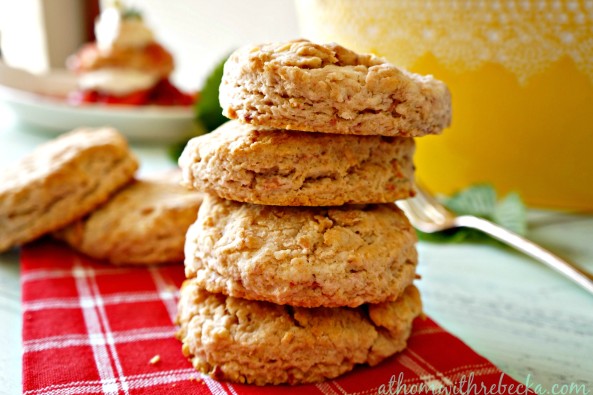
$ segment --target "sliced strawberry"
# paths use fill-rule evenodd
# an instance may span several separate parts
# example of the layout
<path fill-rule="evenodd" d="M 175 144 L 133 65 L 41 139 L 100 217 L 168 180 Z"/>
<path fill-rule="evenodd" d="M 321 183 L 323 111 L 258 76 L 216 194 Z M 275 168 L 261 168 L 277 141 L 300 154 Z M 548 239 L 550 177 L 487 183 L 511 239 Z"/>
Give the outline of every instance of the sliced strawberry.
<path fill-rule="evenodd" d="M 108 104 L 131 105 L 145 105 L 149 103 L 150 90 L 142 90 L 134 92 L 121 96 L 108 95 L 106 94 L 102 95 L 100 102 Z"/>
<path fill-rule="evenodd" d="M 129 105 L 134 106 L 149 105 L 172 106 L 192 106 L 197 97 L 184 93 L 177 88 L 167 79 L 162 79 L 156 86 L 149 90 L 136 91 L 125 95 L 120 96 L 112 95 L 97 91 L 77 91 L 73 92 L 69 95 L 68 100 L 71 104 L 94 103 L 102 103 L 112 105 Z"/>
<path fill-rule="evenodd" d="M 195 100 L 194 97 L 181 91 L 176 87 L 167 79 L 162 79 L 153 89 L 150 96 L 150 102 L 155 105 L 172 106 L 189 106 L 193 104 Z"/>

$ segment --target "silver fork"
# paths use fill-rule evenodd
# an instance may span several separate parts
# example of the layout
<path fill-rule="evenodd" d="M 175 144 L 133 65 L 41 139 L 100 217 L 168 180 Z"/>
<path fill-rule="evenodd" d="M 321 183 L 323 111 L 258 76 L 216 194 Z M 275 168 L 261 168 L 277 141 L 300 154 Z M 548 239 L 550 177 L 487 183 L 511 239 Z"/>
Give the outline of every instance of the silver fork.
<path fill-rule="evenodd" d="M 543 263 L 588 291 L 593 295 L 593 275 L 564 260 L 551 252 L 519 235 L 489 221 L 475 216 L 465 215 L 457 216 L 448 210 L 434 197 L 418 185 L 416 187 L 417 195 L 413 198 L 396 202 L 399 207 L 405 212 L 413 226 L 423 232 L 430 233 L 461 227 L 466 227 L 479 230 Z"/>

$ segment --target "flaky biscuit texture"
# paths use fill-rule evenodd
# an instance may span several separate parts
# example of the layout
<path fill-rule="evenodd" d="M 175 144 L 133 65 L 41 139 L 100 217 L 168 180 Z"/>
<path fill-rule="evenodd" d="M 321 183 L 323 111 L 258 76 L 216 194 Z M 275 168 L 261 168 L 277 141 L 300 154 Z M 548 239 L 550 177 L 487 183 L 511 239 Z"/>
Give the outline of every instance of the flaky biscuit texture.
<path fill-rule="evenodd" d="M 113 128 L 100 128 L 98 129 L 79 129 L 65 134 L 40 146 L 16 164 L 1 172 L 0 177 L 0 251 L 31 241 L 43 235 L 56 230 L 82 217 L 104 202 L 116 191 L 131 180 L 138 167 L 138 162 L 130 150 L 124 137 Z"/>
<path fill-rule="evenodd" d="M 141 178 L 120 191 L 110 200 L 86 217 L 57 232 L 54 236 L 65 241 L 75 249 L 95 258 L 105 260 L 114 264 L 139 264 L 137 265 L 183 262 L 185 236 L 188 228 L 195 221 L 202 198 L 202 193 L 188 190 L 179 184 L 180 176 L 178 170 Z"/>
<path fill-rule="evenodd" d="M 397 301 L 355 308 L 322 308 L 310 309 L 250 301 L 210 293 L 199 288 L 192 280 L 187 280 L 181 290 L 178 318 L 180 329 L 177 336 L 182 342 L 184 355 L 189 358 L 195 368 L 220 380 L 260 385 L 271 384 L 296 384 L 317 382 L 336 377 L 350 370 L 358 364 L 375 364 L 405 348 L 411 329 L 413 319 L 421 313 L 420 295 L 414 286 L 408 287 Z"/>
<path fill-rule="evenodd" d="M 194 278 L 200 286 L 212 292 L 221 292 L 235 297 L 308 307 L 325 306 L 329 307 L 348 306 L 354 307 L 366 303 L 376 303 L 397 298 L 414 279 L 417 260 L 415 231 L 403 213 L 393 204 L 316 208 L 266 206 L 237 203 L 206 194 L 196 222 L 188 231 L 185 249 L 185 267 L 187 277 Z"/>
<path fill-rule="evenodd" d="M 431 76 L 423 76 L 400 69 L 381 58 L 367 54 L 359 54 L 336 44 L 316 44 L 303 39 L 288 42 L 246 46 L 235 51 L 226 62 L 219 95 L 224 114 L 232 119 L 264 127 L 316 132 L 347 134 L 415 137 L 439 133 L 451 123 L 451 97 L 446 85 Z"/>
<path fill-rule="evenodd" d="M 412 159 L 415 147 L 413 138 L 344 135 L 276 130 L 263 130 L 232 120 L 211 133 L 191 139 L 178 161 L 183 172 L 183 181 L 186 186 L 210 192 L 227 199 L 258 204 L 288 206 L 330 206 L 347 204 L 385 203 L 414 196 L 413 181 L 414 166 Z"/>

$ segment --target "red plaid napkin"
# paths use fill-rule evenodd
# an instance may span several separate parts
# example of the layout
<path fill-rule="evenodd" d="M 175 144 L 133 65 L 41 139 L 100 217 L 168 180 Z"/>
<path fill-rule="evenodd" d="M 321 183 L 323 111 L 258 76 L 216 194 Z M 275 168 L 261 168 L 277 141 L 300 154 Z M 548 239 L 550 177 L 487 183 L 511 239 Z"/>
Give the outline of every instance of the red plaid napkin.
<path fill-rule="evenodd" d="M 175 330 L 174 321 L 179 286 L 185 277 L 182 265 L 154 268 L 118 268 L 105 265 L 75 253 L 64 245 L 45 241 L 24 248 L 22 252 L 23 322 L 23 393 L 28 395 L 39 394 L 282 394 L 396 394 L 398 389 L 403 394 L 422 393 L 447 394 L 473 393 L 488 394 L 526 394 L 527 390 L 428 318 L 417 318 L 407 351 L 373 368 L 361 367 L 341 378 L 316 385 L 259 387 L 218 382 L 195 371 L 181 353 L 181 344 L 173 337 Z"/>

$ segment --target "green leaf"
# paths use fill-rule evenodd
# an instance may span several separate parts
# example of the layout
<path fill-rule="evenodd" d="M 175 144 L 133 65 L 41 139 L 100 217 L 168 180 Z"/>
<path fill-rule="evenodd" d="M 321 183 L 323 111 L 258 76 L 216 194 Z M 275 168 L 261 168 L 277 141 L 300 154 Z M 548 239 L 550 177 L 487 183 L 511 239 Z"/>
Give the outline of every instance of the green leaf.
<path fill-rule="evenodd" d="M 510 193 L 502 199 L 498 201 L 496 192 L 493 186 L 488 184 L 475 184 L 455 194 L 451 197 L 443 199 L 442 203 L 450 210 L 459 215 L 472 215 L 486 219 L 523 236 L 526 232 L 526 211 L 524 203 L 517 193 Z M 421 232 L 417 232 L 420 240 L 433 242 L 448 243 L 473 242 L 493 242 L 490 237 L 479 231 L 467 228 L 459 228 L 430 234 Z"/>
<path fill-rule="evenodd" d="M 438 243 L 459 243 L 474 240 L 476 237 L 476 231 L 471 229 L 465 228 L 449 230 L 446 231 L 433 233 L 425 233 L 418 230 L 416 231 L 419 239 L 425 241 L 433 242 Z"/>
<path fill-rule="evenodd" d="M 524 203 L 517 193 L 511 192 L 505 198 L 498 202 L 492 215 L 492 220 L 496 223 L 512 231 L 521 235 L 525 235 L 527 229 L 526 224 L 526 212 Z"/>
<path fill-rule="evenodd" d="M 187 143 L 188 142 L 180 142 L 182 143 L 177 143 L 169 147 L 168 152 L 170 158 L 176 162 L 177 162 Z"/>
<path fill-rule="evenodd" d="M 219 126 L 229 120 L 222 115 L 222 108 L 219 103 L 219 88 L 222 80 L 224 65 L 228 57 L 227 55 L 223 60 L 219 62 L 206 79 L 205 83 L 200 93 L 200 98 L 195 106 L 195 112 L 197 121 L 201 123 L 205 129 L 209 132 L 213 131 Z"/>
<path fill-rule="evenodd" d="M 122 13 L 122 17 L 124 20 L 128 20 L 135 19 L 142 21 L 143 19 L 142 13 L 140 10 L 133 8 L 126 8 Z"/>
<path fill-rule="evenodd" d="M 444 204 L 452 211 L 459 215 L 472 215 L 482 217 L 491 217 L 496 207 L 496 191 L 492 185 L 484 184 L 476 184 L 478 185 L 471 186 L 456 194 L 450 198 L 445 200 Z"/>
<path fill-rule="evenodd" d="M 213 69 L 206 79 L 200 93 L 200 97 L 194 107 L 196 126 L 196 136 L 201 134 L 210 132 L 214 130 L 219 126 L 229 120 L 222 115 L 222 109 L 219 103 L 219 88 L 222 78 L 224 65 L 229 56 L 225 56 Z M 174 145 L 169 148 L 169 157 L 176 162 L 188 141 L 184 141 Z"/>

